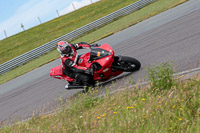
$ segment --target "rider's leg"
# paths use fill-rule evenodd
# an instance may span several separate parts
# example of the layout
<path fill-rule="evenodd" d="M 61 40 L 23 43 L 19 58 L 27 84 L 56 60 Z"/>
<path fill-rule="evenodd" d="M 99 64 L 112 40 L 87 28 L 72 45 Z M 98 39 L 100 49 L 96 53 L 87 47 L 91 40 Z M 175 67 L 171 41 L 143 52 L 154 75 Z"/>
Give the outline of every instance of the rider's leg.
<path fill-rule="evenodd" d="M 78 82 L 79 80 L 81 84 L 85 86 L 93 86 L 94 85 L 94 81 L 92 76 L 84 73 L 77 73 L 76 78 L 77 80 L 78 78 Z"/>
<path fill-rule="evenodd" d="M 80 85 L 89 86 L 96 84 L 95 83 L 92 76 L 84 73 L 77 73 L 73 72 L 75 73 L 71 73 L 70 72 L 69 77 L 73 78 L 77 81 L 78 81 Z"/>

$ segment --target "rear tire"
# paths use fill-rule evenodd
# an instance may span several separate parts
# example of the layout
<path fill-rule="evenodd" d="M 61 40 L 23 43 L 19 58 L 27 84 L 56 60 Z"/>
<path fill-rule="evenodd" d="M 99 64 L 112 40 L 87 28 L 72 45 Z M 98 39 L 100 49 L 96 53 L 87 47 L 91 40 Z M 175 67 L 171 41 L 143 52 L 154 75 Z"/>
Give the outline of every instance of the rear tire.
<path fill-rule="evenodd" d="M 117 62 L 119 63 L 118 64 L 122 70 L 122 71 L 127 72 L 134 72 L 139 70 L 141 66 L 141 64 L 137 59 L 130 57 L 126 56 L 122 56 L 121 60 Z"/>

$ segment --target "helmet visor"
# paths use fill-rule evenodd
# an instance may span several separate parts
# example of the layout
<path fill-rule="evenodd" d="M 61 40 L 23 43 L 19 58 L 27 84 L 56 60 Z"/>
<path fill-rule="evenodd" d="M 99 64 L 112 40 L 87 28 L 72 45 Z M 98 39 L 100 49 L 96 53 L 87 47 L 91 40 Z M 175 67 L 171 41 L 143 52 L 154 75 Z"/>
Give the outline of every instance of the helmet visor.
<path fill-rule="evenodd" d="M 65 50 L 61 53 L 65 54 L 69 54 L 73 51 L 72 50 L 70 46 L 66 46 L 68 47 L 65 47 Z"/>

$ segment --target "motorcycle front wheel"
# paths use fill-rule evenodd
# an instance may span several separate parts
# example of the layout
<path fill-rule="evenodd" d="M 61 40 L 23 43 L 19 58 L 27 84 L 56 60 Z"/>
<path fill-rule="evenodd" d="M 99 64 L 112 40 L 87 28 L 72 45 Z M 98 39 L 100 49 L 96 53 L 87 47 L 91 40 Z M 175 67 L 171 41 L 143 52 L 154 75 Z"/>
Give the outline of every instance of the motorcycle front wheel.
<path fill-rule="evenodd" d="M 137 59 L 130 57 L 126 56 L 122 56 L 121 60 L 119 61 L 118 61 L 117 65 L 119 66 L 118 69 L 123 71 L 126 72 L 134 72 L 139 70 L 141 66 L 141 64 Z"/>

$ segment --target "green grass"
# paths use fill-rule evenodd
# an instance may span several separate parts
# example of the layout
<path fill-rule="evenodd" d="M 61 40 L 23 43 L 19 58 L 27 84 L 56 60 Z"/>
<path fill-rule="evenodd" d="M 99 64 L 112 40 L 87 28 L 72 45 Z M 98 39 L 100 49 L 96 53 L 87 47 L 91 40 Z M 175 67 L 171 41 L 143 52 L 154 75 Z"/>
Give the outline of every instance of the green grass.
<path fill-rule="evenodd" d="M 86 94 L 80 94 L 69 102 L 68 100 L 68 107 L 63 103 L 60 111 L 51 114 L 33 118 L 27 122 L 23 122 L 1 129 L 0 132 L 53 132 L 98 132 L 134 132 L 138 133 L 151 132 L 178 132 L 199 133 L 200 131 L 200 78 L 193 77 L 193 79 L 184 80 L 179 82 L 179 78 L 174 78 L 170 76 L 166 79 L 170 80 L 172 79 L 174 83 L 170 88 L 162 89 L 166 84 L 164 80 L 160 80 L 160 86 L 156 88 L 150 84 L 146 86 L 142 86 L 134 87 L 128 90 L 124 88 L 125 90 L 112 94 L 107 91 L 106 96 L 97 98 L 98 90 L 93 90 Z M 171 67 L 164 68 L 160 66 L 156 67 L 157 73 L 168 73 L 172 70 L 166 70 Z M 157 77 L 149 77 L 150 81 L 156 80 Z M 153 90 L 157 89 L 156 94 Z M 118 87 L 113 84 L 112 87 Z"/>
<path fill-rule="evenodd" d="M 101 1 L 80 9 L 69 14 L 60 17 L 53 20 L 40 25 L 30 29 L 23 32 L 0 41 L 0 64 L 31 50 L 46 43 L 59 37 L 74 30 L 83 26 L 108 14 L 113 12 L 119 9 L 137 1 L 137 0 L 101 0 Z"/>
<path fill-rule="evenodd" d="M 151 4 L 131 14 L 117 20 L 93 32 L 78 39 L 76 41 L 86 40 L 87 41 L 92 42 L 96 41 L 113 34 L 131 26 L 136 24 L 160 13 L 174 7 L 187 1 L 188 0 L 158 0 L 158 1 Z"/>
<path fill-rule="evenodd" d="M 83 41 L 91 43 L 110 35 L 128 27 L 146 19 L 159 13 L 178 5 L 188 0 L 158 0 L 158 1 L 139 10 L 127 16 L 121 18 L 103 27 L 85 35 L 84 36 L 77 39 L 72 42 L 78 42 Z M 57 53 L 55 49 L 48 54 L 32 61 L 26 64 L 6 73 L 2 75 L 0 75 L 0 84 L 1 84 L 16 77 L 21 75 L 34 69 L 40 66 L 57 58 L 59 58 L 59 56 L 58 51 Z M 0 44 L 1 46 L 1 41 Z"/>

